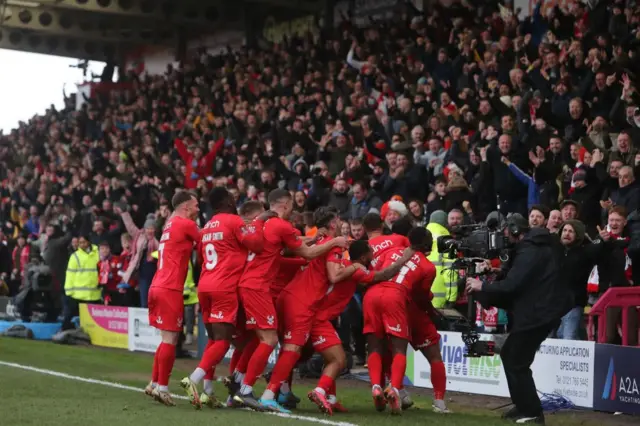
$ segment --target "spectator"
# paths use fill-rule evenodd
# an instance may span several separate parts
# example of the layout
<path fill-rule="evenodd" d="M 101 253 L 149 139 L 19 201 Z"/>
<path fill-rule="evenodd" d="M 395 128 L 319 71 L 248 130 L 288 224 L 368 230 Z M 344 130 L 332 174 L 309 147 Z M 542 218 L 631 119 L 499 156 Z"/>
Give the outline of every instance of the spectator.
<path fill-rule="evenodd" d="M 366 239 L 366 234 L 363 226 L 363 222 L 361 218 L 355 218 L 357 219 L 353 219 L 349 222 L 350 228 L 350 233 L 354 240 L 357 240 Z"/>
<path fill-rule="evenodd" d="M 547 215 L 546 210 L 543 206 L 539 205 L 535 205 L 530 208 L 529 212 L 528 221 L 530 228 L 544 228 L 548 226 L 547 222 L 548 218 Z"/>
<path fill-rule="evenodd" d="M 353 197 L 349 209 L 349 219 L 363 218 L 367 213 L 374 212 L 380 213 L 382 202 L 379 198 L 372 193 L 369 192 L 367 185 L 363 182 L 356 182 L 353 187 Z"/>
<path fill-rule="evenodd" d="M 82 236 L 78 238 L 78 249 L 71 255 L 66 271 L 64 289 L 66 297 L 66 308 L 64 312 L 62 330 L 68 330 L 74 328 L 71 319 L 79 314 L 79 303 L 97 304 L 101 302 L 101 291 L 99 287 L 99 279 L 98 268 L 99 258 L 98 247 L 91 245 L 89 236 Z"/>
<path fill-rule="evenodd" d="M 562 319 L 561 323 L 555 334 L 558 339 L 581 340 L 582 335 L 581 330 L 583 322 L 583 315 L 584 309 L 587 304 L 587 289 L 584 284 L 588 279 L 590 273 L 597 261 L 603 254 L 605 245 L 602 240 L 598 239 L 593 243 L 586 241 L 586 230 L 584 224 L 576 220 L 568 220 L 563 223 L 559 229 L 560 239 L 564 249 L 564 262 L 562 270 L 562 280 L 571 288 L 575 305 Z M 606 230 L 603 234 L 603 239 L 609 240 Z"/>
<path fill-rule="evenodd" d="M 561 211 L 557 210 L 553 210 L 549 213 L 549 217 L 547 223 L 547 228 L 550 232 L 555 234 L 559 233 L 560 227 L 563 221 Z"/>
<path fill-rule="evenodd" d="M 131 259 L 127 268 L 122 277 L 122 282 L 132 286 L 131 281 L 135 274 L 138 285 L 140 300 L 140 306 L 144 308 L 148 307 L 148 292 L 154 275 L 156 270 L 157 262 L 152 258 L 152 253 L 158 250 L 159 243 L 155 236 L 155 218 L 146 218 L 143 229 L 138 228 L 134 223 L 130 213 L 117 208 L 116 212 L 120 214 L 127 230 L 132 239 L 131 248 Z"/>

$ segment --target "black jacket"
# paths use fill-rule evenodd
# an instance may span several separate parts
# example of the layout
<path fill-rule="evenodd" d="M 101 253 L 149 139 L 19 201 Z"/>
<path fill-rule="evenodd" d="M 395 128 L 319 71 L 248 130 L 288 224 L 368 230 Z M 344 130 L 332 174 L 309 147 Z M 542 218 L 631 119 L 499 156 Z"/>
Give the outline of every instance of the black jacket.
<path fill-rule="evenodd" d="M 564 246 L 564 254 L 561 271 L 561 283 L 569 285 L 573 297 L 574 305 L 582 307 L 586 306 L 588 300 L 587 289 L 587 283 L 591 271 L 598 261 L 599 258 L 603 256 L 606 245 L 598 238 L 592 243 L 585 240 L 585 226 L 580 221 L 574 220 L 568 220 L 563 223 L 559 230 L 561 236 L 563 228 L 567 225 L 571 225 L 576 233 L 576 239 L 574 243 L 568 246 Z"/>
<path fill-rule="evenodd" d="M 481 302 L 506 309 L 511 313 L 513 320 L 510 328 L 512 332 L 529 330 L 544 325 L 557 322 L 574 306 L 569 286 L 561 281 L 562 255 L 562 249 L 556 237 L 543 228 L 533 228 L 525 234 L 524 238 L 516 244 L 512 256 L 511 268 L 504 279 L 491 283 L 485 282 L 478 298 Z"/>

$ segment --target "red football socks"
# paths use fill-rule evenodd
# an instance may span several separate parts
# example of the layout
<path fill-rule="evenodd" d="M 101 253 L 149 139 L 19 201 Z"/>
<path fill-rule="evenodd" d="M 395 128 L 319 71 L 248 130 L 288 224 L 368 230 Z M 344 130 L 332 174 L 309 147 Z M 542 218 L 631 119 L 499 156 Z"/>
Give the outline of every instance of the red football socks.
<path fill-rule="evenodd" d="M 394 355 L 392 364 L 391 369 L 391 383 L 394 388 L 399 389 L 401 388 L 403 383 L 406 369 L 406 355 L 398 353 Z"/>
<path fill-rule="evenodd" d="M 171 373 L 176 357 L 176 346 L 163 342 L 158 349 L 158 386 L 168 386 L 169 380 Z"/>
<path fill-rule="evenodd" d="M 256 350 L 260 342 L 257 336 L 250 340 L 242 351 L 234 371 L 237 370 L 239 373 L 246 374 L 249 362 L 251 359 L 253 354 Z"/>
<path fill-rule="evenodd" d="M 207 372 L 208 372 L 220 363 L 224 357 L 230 346 L 230 342 L 227 340 L 215 340 L 211 345 L 207 345 L 207 347 L 198 366 L 198 367 Z"/>
<path fill-rule="evenodd" d="M 161 345 L 160 344 L 156 350 L 154 357 L 152 371 L 152 382 L 157 384 L 158 380 L 159 372 L 158 363 L 158 359 Z"/>
<path fill-rule="evenodd" d="M 298 352 L 282 350 L 272 372 L 272 374 L 267 388 L 275 393 L 279 390 L 282 383 L 287 381 L 297 362 L 301 355 Z"/>
<path fill-rule="evenodd" d="M 215 375 L 215 365 L 214 367 L 207 370 L 204 380 L 207 381 L 207 380 L 212 381 Z"/>
<path fill-rule="evenodd" d="M 381 385 L 382 371 L 382 358 L 380 354 L 381 353 L 373 352 L 369 354 L 367 361 L 370 379 L 372 386 L 377 385 Z"/>
<path fill-rule="evenodd" d="M 244 385 L 253 386 L 266 367 L 268 362 L 269 357 L 273 351 L 273 347 L 265 343 L 260 343 L 251 357 L 249 361 L 244 379 L 242 384 Z"/>
<path fill-rule="evenodd" d="M 237 367 L 238 362 L 243 352 L 237 348 L 234 348 L 234 349 L 229 365 L 229 374 L 233 374 Z"/>
<path fill-rule="evenodd" d="M 331 390 L 336 388 L 335 387 L 335 380 L 332 378 L 326 375 L 322 375 L 320 379 L 319 380 L 317 387 L 324 390 L 325 391 L 325 395 L 330 395 L 332 394 Z"/>
<path fill-rule="evenodd" d="M 431 380 L 434 391 L 434 399 L 439 400 L 444 400 L 445 395 L 446 391 L 446 372 L 444 363 L 441 361 L 431 362 Z"/>
<path fill-rule="evenodd" d="M 328 392 L 328 395 L 331 395 L 336 396 L 337 394 L 337 388 L 335 380 L 332 383 L 331 387 Z"/>

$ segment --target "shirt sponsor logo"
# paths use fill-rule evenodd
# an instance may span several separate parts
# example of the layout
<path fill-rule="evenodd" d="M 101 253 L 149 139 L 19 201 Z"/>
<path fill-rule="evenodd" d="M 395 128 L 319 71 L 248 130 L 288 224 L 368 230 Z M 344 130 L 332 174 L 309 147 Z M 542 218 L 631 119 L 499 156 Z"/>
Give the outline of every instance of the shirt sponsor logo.
<path fill-rule="evenodd" d="M 373 253 L 375 254 L 379 251 L 389 248 L 393 246 L 393 244 L 391 240 L 385 240 L 373 246 L 372 247 Z"/>
<path fill-rule="evenodd" d="M 312 343 L 313 346 L 317 346 L 322 344 L 326 342 L 326 340 L 323 336 L 319 336 L 317 340 Z"/>
<path fill-rule="evenodd" d="M 388 326 L 388 329 L 391 331 L 398 333 L 402 332 L 402 330 L 400 324 L 398 324 L 394 327 L 392 326 Z"/>

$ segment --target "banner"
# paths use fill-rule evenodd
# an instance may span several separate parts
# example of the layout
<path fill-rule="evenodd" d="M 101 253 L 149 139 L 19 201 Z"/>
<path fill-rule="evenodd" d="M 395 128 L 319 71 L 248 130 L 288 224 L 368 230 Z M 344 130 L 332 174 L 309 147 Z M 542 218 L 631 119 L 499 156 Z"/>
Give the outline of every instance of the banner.
<path fill-rule="evenodd" d="M 640 414 L 640 369 L 638 361 L 640 357 L 640 348 L 636 347 L 620 346 L 604 344 L 597 344 L 595 354 L 595 362 L 593 408 L 600 411 L 615 412 L 621 412 L 627 414 Z"/>
<path fill-rule="evenodd" d="M 161 342 L 160 330 L 154 328 L 149 325 L 148 316 L 148 309 L 142 308 L 129 308 L 129 322 L 128 349 L 131 351 L 149 352 L 154 353 Z"/>
<path fill-rule="evenodd" d="M 128 349 L 128 308 L 124 307 L 116 307 L 101 305 L 96 305 L 80 304 L 79 308 L 80 326 L 90 337 L 92 345 L 124 349 Z"/>
<path fill-rule="evenodd" d="M 577 406 L 591 408 L 593 404 L 593 379 L 595 359 L 595 344 L 592 342 L 546 339 L 539 349 L 532 365 L 533 376 L 538 390 L 545 393 L 559 393 Z M 497 356 L 474 358 L 463 357 L 466 349 L 460 333 L 450 332 L 441 332 L 440 350 L 447 374 L 447 390 L 503 397 L 509 397 L 509 391 L 501 359 Z M 423 353 L 415 352 L 410 347 L 408 353 L 406 377 L 414 386 L 432 388 L 430 366 Z M 482 340 L 489 340 L 491 335 L 481 335 Z"/>
<path fill-rule="evenodd" d="M 533 376 L 538 390 L 545 393 L 557 393 L 568 399 L 577 406 L 589 408 L 593 407 L 593 399 L 595 359 L 595 342 L 552 339 L 547 339 L 539 349 L 532 366 Z"/>
<path fill-rule="evenodd" d="M 461 337 L 461 333 L 451 332 L 440 332 L 441 336 L 440 348 L 447 375 L 447 390 L 504 397 L 509 397 L 508 389 L 500 357 L 498 356 L 475 358 L 464 358 L 465 346 Z M 423 354 L 414 352 L 407 360 L 413 359 L 413 366 L 409 361 L 406 375 L 414 386 L 432 388 L 430 366 Z M 484 339 L 490 338 L 487 334 Z M 413 371 L 408 370 L 411 366 Z"/>

